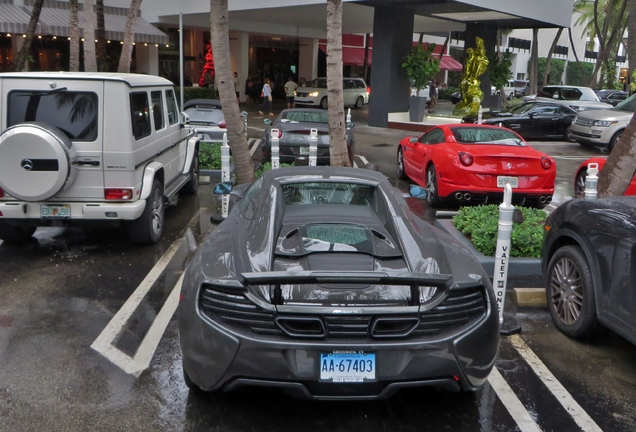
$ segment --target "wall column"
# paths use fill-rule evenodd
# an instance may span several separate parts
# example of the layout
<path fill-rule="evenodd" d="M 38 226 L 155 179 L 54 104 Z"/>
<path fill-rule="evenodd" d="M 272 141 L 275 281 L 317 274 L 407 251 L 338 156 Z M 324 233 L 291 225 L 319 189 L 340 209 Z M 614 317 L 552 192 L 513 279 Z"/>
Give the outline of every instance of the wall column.
<path fill-rule="evenodd" d="M 317 39 L 303 38 L 300 39 L 299 54 L 299 58 L 298 81 L 302 77 L 309 81 L 317 77 L 318 61 L 317 63 L 319 44 Z"/>
<path fill-rule="evenodd" d="M 159 70 L 158 47 L 154 44 L 146 44 L 138 42 L 135 44 L 136 66 L 136 72 L 146 74 L 160 76 Z"/>
<path fill-rule="evenodd" d="M 249 34 L 246 32 L 231 32 L 230 43 L 230 52 L 232 72 L 237 72 L 238 76 L 236 89 L 239 93 L 239 100 L 243 102 L 245 101 L 245 83 L 247 79 L 249 71 Z"/>
<path fill-rule="evenodd" d="M 373 61 L 371 73 L 369 113 L 368 121 L 370 126 L 388 127 L 388 112 L 404 112 L 409 110 L 410 84 L 406 72 L 402 65 L 404 57 L 411 52 L 413 39 L 414 13 L 411 9 L 394 6 L 375 6 L 374 11 L 373 44 Z"/>

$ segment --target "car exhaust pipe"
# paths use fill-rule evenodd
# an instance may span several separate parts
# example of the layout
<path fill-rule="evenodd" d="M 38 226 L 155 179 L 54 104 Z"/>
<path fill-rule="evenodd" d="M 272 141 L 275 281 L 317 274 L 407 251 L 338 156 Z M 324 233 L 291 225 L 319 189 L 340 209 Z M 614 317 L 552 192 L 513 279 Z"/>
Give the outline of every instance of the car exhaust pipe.
<path fill-rule="evenodd" d="M 471 200 L 472 197 L 470 193 L 465 193 L 463 197 L 464 199 L 468 201 Z"/>
<path fill-rule="evenodd" d="M 539 201 L 542 205 L 543 204 L 546 202 L 546 197 L 544 196 L 540 196 Z"/>
<path fill-rule="evenodd" d="M 463 196 L 462 198 L 462 194 L 461 192 L 457 192 L 455 195 L 455 198 L 459 200 L 462 200 Z"/>
<path fill-rule="evenodd" d="M 550 203 L 552 199 L 552 196 L 546 196 L 546 203 Z"/>

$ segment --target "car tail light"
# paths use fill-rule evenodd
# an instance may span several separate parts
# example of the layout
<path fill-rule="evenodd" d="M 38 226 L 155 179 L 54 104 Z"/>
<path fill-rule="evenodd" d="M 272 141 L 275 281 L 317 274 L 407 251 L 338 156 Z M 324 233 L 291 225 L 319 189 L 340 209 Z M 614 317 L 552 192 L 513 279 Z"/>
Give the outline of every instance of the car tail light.
<path fill-rule="evenodd" d="M 3 198 L 4 196 L 4 192 L 2 188 L 0 188 L 0 198 Z"/>
<path fill-rule="evenodd" d="M 458 153 L 461 164 L 468 167 L 472 165 L 474 161 L 473 156 L 468 153 L 464 152 L 460 152 Z"/>
<path fill-rule="evenodd" d="M 366 91 L 368 95 L 369 93 L 370 95 L 371 90 L 370 87 L 367 87 Z"/>
<path fill-rule="evenodd" d="M 283 135 L 283 132 L 280 128 L 278 131 L 278 138 L 281 139 Z"/>
<path fill-rule="evenodd" d="M 218 126 L 223 129 L 227 128 L 226 127 L 226 122 L 224 121 L 222 121 L 218 123 Z"/>
<path fill-rule="evenodd" d="M 542 156 L 541 159 L 541 165 L 543 169 L 547 170 L 551 168 L 552 164 L 552 160 L 549 158 L 545 156 Z"/>
<path fill-rule="evenodd" d="M 104 190 L 104 196 L 106 200 L 128 200 L 132 199 L 133 195 L 133 189 L 117 189 L 109 188 Z"/>

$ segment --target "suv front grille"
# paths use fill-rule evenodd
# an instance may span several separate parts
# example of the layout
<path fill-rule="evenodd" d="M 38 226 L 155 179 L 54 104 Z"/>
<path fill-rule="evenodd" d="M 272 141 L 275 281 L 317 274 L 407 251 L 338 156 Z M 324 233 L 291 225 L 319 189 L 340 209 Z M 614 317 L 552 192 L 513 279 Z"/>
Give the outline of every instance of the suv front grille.
<path fill-rule="evenodd" d="M 577 125 L 592 127 L 594 121 L 592 120 L 583 118 L 579 116 L 578 115 L 575 119 L 574 124 Z"/>
<path fill-rule="evenodd" d="M 308 97 L 309 93 L 307 92 L 298 92 L 297 90 L 296 95 L 296 96 L 301 97 Z"/>
<path fill-rule="evenodd" d="M 298 339 L 356 340 L 367 339 L 425 339 L 435 337 L 467 326 L 481 319 L 486 314 L 486 301 L 483 287 L 472 287 L 460 290 L 453 290 L 443 302 L 431 310 L 416 314 L 343 314 L 283 314 L 265 310 L 247 298 L 243 290 L 204 284 L 201 291 L 200 302 L 200 309 L 204 315 L 213 320 L 222 322 L 236 329 L 261 335 L 279 338 Z"/>

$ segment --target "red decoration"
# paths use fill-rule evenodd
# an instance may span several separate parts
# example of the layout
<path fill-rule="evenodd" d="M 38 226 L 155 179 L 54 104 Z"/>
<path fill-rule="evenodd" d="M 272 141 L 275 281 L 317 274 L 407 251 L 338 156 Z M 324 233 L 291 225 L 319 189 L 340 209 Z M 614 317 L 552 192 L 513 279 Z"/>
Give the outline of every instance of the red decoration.
<path fill-rule="evenodd" d="M 212 48 L 211 44 L 207 44 L 205 58 L 205 62 L 199 83 L 200 87 L 207 87 L 214 83 L 215 74 L 214 61 L 212 52 Z"/>

